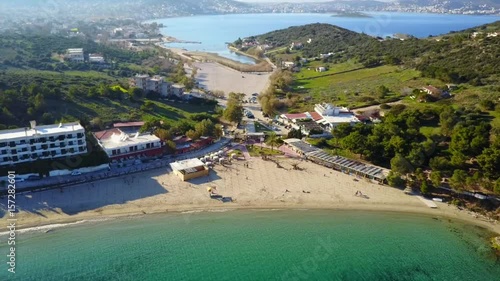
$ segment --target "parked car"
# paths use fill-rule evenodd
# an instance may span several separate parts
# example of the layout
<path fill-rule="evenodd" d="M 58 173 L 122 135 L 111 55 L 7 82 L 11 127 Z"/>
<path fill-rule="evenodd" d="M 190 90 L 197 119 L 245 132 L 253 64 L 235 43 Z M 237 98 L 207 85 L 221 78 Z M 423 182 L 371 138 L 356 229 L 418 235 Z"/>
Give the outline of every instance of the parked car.
<path fill-rule="evenodd" d="M 71 176 L 77 176 L 83 174 L 81 172 L 77 171 L 72 171 L 71 174 Z"/>
<path fill-rule="evenodd" d="M 41 177 L 37 175 L 31 175 L 27 177 L 26 180 L 30 180 L 29 181 L 33 180 L 37 180 L 41 179 Z"/>
<path fill-rule="evenodd" d="M 252 96 L 256 97 L 256 96 L 260 95 L 257 93 L 253 93 Z"/>

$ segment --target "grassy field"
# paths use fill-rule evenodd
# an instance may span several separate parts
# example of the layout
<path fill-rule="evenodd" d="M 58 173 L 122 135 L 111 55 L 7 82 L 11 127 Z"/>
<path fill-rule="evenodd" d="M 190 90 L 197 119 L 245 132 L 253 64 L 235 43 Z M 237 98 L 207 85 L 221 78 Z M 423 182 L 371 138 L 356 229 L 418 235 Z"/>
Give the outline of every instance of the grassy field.
<path fill-rule="evenodd" d="M 199 105 L 176 102 L 170 102 L 150 100 L 153 104 L 152 110 L 143 111 L 139 109 L 142 103 L 136 103 L 128 100 L 112 101 L 108 101 L 102 100 L 94 101 L 82 98 L 78 98 L 74 102 L 65 104 L 60 109 L 63 114 L 68 118 L 73 117 L 79 118 L 83 117 L 90 118 L 98 116 L 104 122 L 138 120 L 147 120 L 153 118 L 159 118 L 163 120 L 168 120 L 174 122 L 186 119 L 188 121 L 190 116 L 197 113 L 214 112 L 214 105 Z"/>
<path fill-rule="evenodd" d="M 321 102 L 328 102 L 343 106 L 356 107 L 388 102 L 397 100 L 405 94 L 410 93 L 412 89 L 431 84 L 438 86 L 443 83 L 434 79 L 422 78 L 420 72 L 412 69 L 403 69 L 397 66 L 383 66 L 372 68 L 364 68 L 360 65 L 352 62 L 331 65 L 326 72 L 316 72 L 315 68 L 321 64 L 320 62 L 313 62 L 294 75 L 296 80 L 293 86 L 293 91 L 304 97 L 310 97 L 307 103 L 298 103 L 296 106 L 302 110 L 308 108 L 313 104 Z M 382 97 L 377 93 L 377 89 L 382 85 L 388 88 L 390 92 Z"/>
<path fill-rule="evenodd" d="M 336 73 L 340 73 L 353 70 L 362 68 L 362 65 L 353 61 L 349 61 L 344 63 L 334 64 L 326 64 L 319 61 L 310 61 L 304 68 L 301 72 L 296 75 L 296 79 L 309 79 L 331 75 Z M 317 72 L 315 69 L 322 66 L 327 68 L 327 70 L 323 72 Z"/>
<path fill-rule="evenodd" d="M 75 77 L 80 77 L 104 79 L 108 79 L 113 78 L 105 73 L 96 71 L 66 71 L 65 70 L 64 75 Z"/>

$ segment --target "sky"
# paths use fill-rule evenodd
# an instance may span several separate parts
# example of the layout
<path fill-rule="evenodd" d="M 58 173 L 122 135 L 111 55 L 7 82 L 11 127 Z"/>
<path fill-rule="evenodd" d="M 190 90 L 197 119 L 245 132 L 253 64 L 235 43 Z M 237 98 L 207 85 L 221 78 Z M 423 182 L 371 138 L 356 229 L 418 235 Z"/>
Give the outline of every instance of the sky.
<path fill-rule="evenodd" d="M 266 2 L 270 3 L 275 2 L 325 2 L 329 0 L 238 0 L 236 1 L 245 2 Z"/>
<path fill-rule="evenodd" d="M 236 1 L 245 2 L 265 2 L 269 3 L 276 2 L 291 2 L 298 3 L 303 2 L 301 3 L 308 2 L 328 2 L 332 0 L 238 0 Z M 395 0 L 379 0 L 377 1 L 384 2 L 390 2 Z"/>

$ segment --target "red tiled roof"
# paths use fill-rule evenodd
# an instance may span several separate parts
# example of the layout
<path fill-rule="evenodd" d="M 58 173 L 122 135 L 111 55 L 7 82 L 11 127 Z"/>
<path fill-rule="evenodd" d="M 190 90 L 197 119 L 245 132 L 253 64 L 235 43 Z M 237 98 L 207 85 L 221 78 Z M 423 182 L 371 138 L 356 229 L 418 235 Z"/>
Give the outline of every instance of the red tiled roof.
<path fill-rule="evenodd" d="M 314 121 L 317 121 L 322 119 L 323 118 L 319 113 L 315 112 L 308 112 L 310 116 L 311 116 Z"/>
<path fill-rule="evenodd" d="M 117 123 L 113 124 L 114 129 L 115 128 L 126 127 L 139 127 L 143 126 L 145 122 L 140 122 L 140 121 L 138 122 L 133 122 Z"/>
<path fill-rule="evenodd" d="M 301 113 L 297 114 L 284 114 L 285 117 L 289 119 L 301 119 L 308 118 L 306 114 L 304 113 Z"/>
<path fill-rule="evenodd" d="M 368 119 L 368 117 L 361 115 L 355 115 L 356 118 L 361 121 L 364 121 Z"/>
<path fill-rule="evenodd" d="M 176 137 L 172 140 L 177 144 L 179 144 L 188 142 L 192 141 L 191 139 L 186 136 L 179 136 L 177 137 Z"/>
<path fill-rule="evenodd" d="M 97 132 L 94 133 L 95 137 L 99 140 L 104 140 L 109 138 L 114 134 L 118 134 L 118 135 L 122 133 L 122 131 L 117 128 L 115 128 L 111 129 Z"/>

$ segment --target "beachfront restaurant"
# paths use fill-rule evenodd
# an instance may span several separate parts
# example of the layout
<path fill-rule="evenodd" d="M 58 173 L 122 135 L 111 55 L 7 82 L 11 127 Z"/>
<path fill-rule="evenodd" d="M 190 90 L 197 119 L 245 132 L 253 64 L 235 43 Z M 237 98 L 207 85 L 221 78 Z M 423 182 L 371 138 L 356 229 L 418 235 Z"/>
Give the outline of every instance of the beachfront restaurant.
<path fill-rule="evenodd" d="M 209 168 L 200 160 L 196 158 L 192 159 L 188 159 L 174 162 L 170 164 L 174 174 L 175 174 L 184 181 L 203 176 L 209 176 Z"/>
<path fill-rule="evenodd" d="M 338 156 L 331 155 L 321 150 L 306 153 L 306 158 L 311 161 L 324 166 L 338 170 L 351 175 L 359 176 L 373 180 L 376 180 L 380 182 L 384 181 L 389 173 L 389 170 L 384 168 L 366 164 L 353 160 Z"/>

